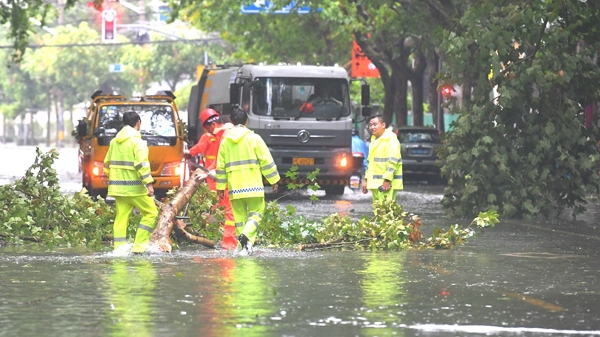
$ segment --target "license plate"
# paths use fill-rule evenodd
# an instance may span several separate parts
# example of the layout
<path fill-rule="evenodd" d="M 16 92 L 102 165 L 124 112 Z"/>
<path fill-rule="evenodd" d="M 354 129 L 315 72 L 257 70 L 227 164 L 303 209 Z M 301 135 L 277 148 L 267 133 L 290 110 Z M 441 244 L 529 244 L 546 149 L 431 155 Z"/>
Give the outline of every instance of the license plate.
<path fill-rule="evenodd" d="M 428 154 L 429 150 L 427 149 L 411 149 L 411 154 L 417 154 L 419 155 Z"/>
<path fill-rule="evenodd" d="M 352 176 L 350 179 L 350 188 L 353 189 L 358 189 L 360 186 L 360 178 L 357 176 Z"/>
<path fill-rule="evenodd" d="M 293 162 L 292 160 L 293 165 L 314 165 L 314 158 L 293 158 Z"/>

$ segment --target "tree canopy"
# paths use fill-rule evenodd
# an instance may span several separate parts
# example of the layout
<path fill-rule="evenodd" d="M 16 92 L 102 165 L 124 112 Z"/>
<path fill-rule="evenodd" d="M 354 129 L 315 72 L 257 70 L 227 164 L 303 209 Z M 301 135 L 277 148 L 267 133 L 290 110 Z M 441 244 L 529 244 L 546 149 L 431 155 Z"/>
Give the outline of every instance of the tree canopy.
<path fill-rule="evenodd" d="M 462 86 L 464 105 L 454 107 L 460 115 L 453 132 L 448 135 L 441 159 L 444 173 L 449 179 L 442 205 L 455 214 L 474 214 L 478 209 L 490 207 L 506 217 L 550 216 L 569 208 L 574 215 L 582 213 L 587 193 L 598 189 L 598 144 L 597 115 L 591 114 L 600 97 L 600 74 L 598 66 L 600 5 L 591 1 L 529 1 L 525 2 L 505 1 L 481 1 L 467 8 L 458 19 L 454 30 L 446 30 L 443 46 L 449 77 Z"/>

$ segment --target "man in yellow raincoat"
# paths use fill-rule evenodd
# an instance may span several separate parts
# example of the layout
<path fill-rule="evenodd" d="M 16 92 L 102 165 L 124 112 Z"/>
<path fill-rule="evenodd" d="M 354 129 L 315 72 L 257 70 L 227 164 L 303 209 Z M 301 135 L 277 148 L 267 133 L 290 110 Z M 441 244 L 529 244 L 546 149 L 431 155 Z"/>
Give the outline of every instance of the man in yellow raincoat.
<path fill-rule="evenodd" d="M 150 236 L 156 224 L 158 210 L 152 198 L 154 191 L 152 184 L 154 180 L 151 175 L 150 164 L 148 158 L 148 148 L 139 131 L 141 123 L 140 116 L 134 111 L 128 111 L 123 116 L 124 125 L 110 144 L 108 152 L 104 160 L 104 171 L 109 178 L 108 195 L 115 198 L 116 214 L 113 228 L 114 232 L 114 250 L 126 244 L 126 237 L 129 217 L 135 206 L 143 214 L 136 233 L 132 252 L 139 253 L 146 251 Z"/>
<path fill-rule="evenodd" d="M 375 115 L 370 118 L 368 126 L 369 130 L 372 134 L 369 146 L 368 165 L 365 175 L 365 180 L 362 186 L 362 192 L 366 194 L 369 189 L 372 193 L 373 202 L 377 201 L 388 200 L 396 200 L 397 191 L 403 189 L 402 166 L 401 152 L 400 143 L 396 134 L 391 131 L 386 129 L 386 123 L 381 115 Z"/>
<path fill-rule="evenodd" d="M 219 197 L 223 199 L 226 187 L 229 194 L 236 224 L 236 232 L 242 253 L 248 255 L 252 253 L 252 248 L 255 242 L 259 225 L 262 219 L 265 207 L 263 175 L 273 187 L 273 192 L 277 192 L 280 176 L 271 154 L 263 139 L 252 131 L 246 128 L 248 117 L 245 111 L 241 109 L 234 109 L 230 118 L 235 127 L 226 131 L 222 139 L 217 158 L 216 173 L 216 186 Z"/>

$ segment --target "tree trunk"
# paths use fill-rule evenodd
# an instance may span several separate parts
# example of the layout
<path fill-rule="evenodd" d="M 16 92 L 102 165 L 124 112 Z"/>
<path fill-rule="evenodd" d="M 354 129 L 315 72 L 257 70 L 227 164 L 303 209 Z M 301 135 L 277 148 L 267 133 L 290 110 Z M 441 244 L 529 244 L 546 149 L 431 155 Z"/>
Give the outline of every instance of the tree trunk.
<path fill-rule="evenodd" d="M 407 125 L 407 93 L 408 81 L 405 75 L 400 68 L 396 66 L 391 66 L 391 75 L 388 82 L 383 84 L 385 92 L 383 116 L 388 127 L 392 125 L 395 117 L 395 122 L 396 126 L 403 126 Z"/>
<path fill-rule="evenodd" d="M 429 83 L 429 96 L 430 110 L 432 113 L 433 124 L 441 133 L 445 133 L 445 128 L 443 112 L 440 105 L 441 103 L 439 85 L 439 80 L 436 79 L 437 74 L 441 71 L 440 66 L 441 68 L 439 55 L 435 52 L 428 53 L 428 66 L 426 72 L 426 76 Z"/>
<path fill-rule="evenodd" d="M 58 148 L 63 147 L 64 145 L 65 132 L 64 111 L 64 95 L 60 91 L 57 98 L 56 112 L 57 118 L 57 124 L 56 128 L 57 132 L 57 139 L 56 143 Z"/>
<path fill-rule="evenodd" d="M 394 100 L 396 89 L 396 82 L 390 77 L 388 82 L 384 84 L 384 89 L 385 93 L 384 98 L 384 103 L 383 116 L 385 120 L 387 125 L 389 125 L 392 123 L 394 114 Z"/>
<path fill-rule="evenodd" d="M 50 98 L 48 98 L 47 119 L 47 123 L 46 128 L 47 126 L 46 135 L 46 146 L 49 147 L 50 147 L 51 139 L 51 131 L 50 133 L 51 127 L 51 115 L 52 115 Z"/>
<path fill-rule="evenodd" d="M 7 139 L 6 136 L 7 131 L 6 118 L 4 114 L 0 114 L 0 118 L 2 119 L 2 129 L 3 127 L 2 134 L 2 144 L 6 144 Z"/>
<path fill-rule="evenodd" d="M 408 102 L 407 98 L 408 86 L 408 80 L 404 73 L 400 69 L 396 68 L 392 77 L 395 84 L 395 91 L 393 95 L 394 103 L 393 109 L 395 109 L 394 113 L 396 118 L 396 126 L 406 126 L 408 123 Z"/>
<path fill-rule="evenodd" d="M 75 127 L 77 125 L 73 119 L 74 119 L 73 108 L 73 106 L 70 107 L 69 116 L 69 121 L 70 121 L 68 130 L 67 130 L 70 134 Z M 69 137 L 70 140 L 69 141 L 70 145 L 76 145 L 76 142 L 74 137 Z"/>
<path fill-rule="evenodd" d="M 36 145 L 35 132 L 34 124 L 35 122 L 33 110 L 32 110 L 30 114 L 30 144 L 32 145 Z"/>
<path fill-rule="evenodd" d="M 412 97 L 412 105 L 413 121 L 413 125 L 418 126 L 423 126 L 424 122 L 424 111 L 423 107 L 424 99 L 424 87 L 425 72 L 427 64 L 427 61 L 424 54 L 420 52 L 413 54 L 415 58 L 414 66 L 412 70 L 413 75 L 411 79 Z"/>
<path fill-rule="evenodd" d="M 162 205 L 157 224 L 150 238 L 150 245 L 158 245 L 159 249 L 164 252 L 171 252 L 172 248 L 172 243 L 170 237 L 176 218 L 175 218 L 190 200 L 193 196 L 202 182 L 207 178 L 207 174 L 197 168 L 191 175 L 190 177 L 178 191 L 171 201 L 167 204 Z"/>

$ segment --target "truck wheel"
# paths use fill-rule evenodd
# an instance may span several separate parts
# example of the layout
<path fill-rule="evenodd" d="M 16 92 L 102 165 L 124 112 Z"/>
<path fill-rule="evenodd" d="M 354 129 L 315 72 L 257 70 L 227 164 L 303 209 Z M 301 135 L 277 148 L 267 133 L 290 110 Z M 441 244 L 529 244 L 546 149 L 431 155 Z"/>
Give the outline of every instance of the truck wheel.
<path fill-rule="evenodd" d="M 99 196 L 106 200 L 107 196 L 107 190 L 97 189 L 90 189 L 88 193 L 94 201 L 97 201 Z"/>
<path fill-rule="evenodd" d="M 168 190 L 159 190 L 155 189 L 154 192 L 154 198 L 159 201 L 161 201 L 167 197 L 167 194 Z"/>
<path fill-rule="evenodd" d="M 82 187 L 86 189 L 87 190 L 89 195 L 91 196 L 91 188 L 84 170 L 82 172 Z"/>
<path fill-rule="evenodd" d="M 340 196 L 338 195 L 343 195 L 345 190 L 345 186 L 341 185 L 343 186 L 334 186 L 326 187 L 325 189 L 326 195 L 334 196 L 335 195 Z"/>

